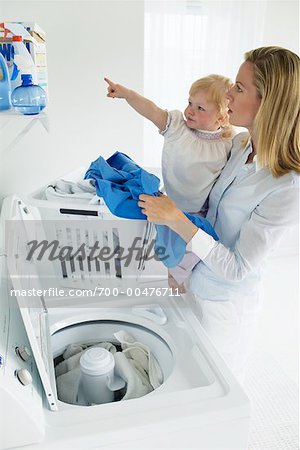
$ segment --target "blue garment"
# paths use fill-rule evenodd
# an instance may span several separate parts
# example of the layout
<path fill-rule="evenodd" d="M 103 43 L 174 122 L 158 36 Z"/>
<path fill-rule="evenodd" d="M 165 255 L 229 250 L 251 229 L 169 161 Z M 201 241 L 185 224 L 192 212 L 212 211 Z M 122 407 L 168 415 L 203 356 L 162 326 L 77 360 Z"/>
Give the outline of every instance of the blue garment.
<path fill-rule="evenodd" d="M 115 215 L 122 218 L 139 219 L 145 220 L 146 218 L 137 204 L 138 198 L 141 193 L 152 195 L 158 192 L 159 184 L 159 178 L 152 174 L 144 170 L 140 167 L 128 156 L 120 152 L 115 152 L 111 157 L 106 160 L 101 156 L 91 164 L 85 175 L 84 179 L 94 179 L 96 190 L 98 196 L 103 198 L 110 211 Z"/>
<path fill-rule="evenodd" d="M 140 194 L 159 195 L 159 178 L 143 169 L 139 166 L 128 156 L 120 152 L 115 152 L 111 157 L 106 160 L 101 156 L 91 164 L 85 175 L 84 179 L 94 179 L 97 195 L 103 198 L 110 211 L 116 216 L 126 218 L 146 220 L 146 216 L 141 212 L 141 208 L 137 204 Z M 155 250 L 162 261 L 168 267 L 174 267 L 179 263 L 185 254 L 186 246 L 186 242 L 176 233 L 166 226 L 160 225 L 156 225 L 157 234 L 156 239 Z M 210 234 L 214 239 L 218 240 L 218 237 L 209 222 L 204 218 L 185 213 L 188 218 L 199 228 Z M 165 252 L 161 251 L 165 248 Z"/>

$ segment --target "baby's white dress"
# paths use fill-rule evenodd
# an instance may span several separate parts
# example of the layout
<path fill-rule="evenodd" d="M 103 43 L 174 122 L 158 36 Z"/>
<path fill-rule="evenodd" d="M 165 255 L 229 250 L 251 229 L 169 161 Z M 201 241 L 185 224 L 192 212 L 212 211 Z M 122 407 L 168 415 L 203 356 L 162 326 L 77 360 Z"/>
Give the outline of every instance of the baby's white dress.
<path fill-rule="evenodd" d="M 214 183 L 220 174 L 228 159 L 232 143 L 232 138 L 222 138 L 223 129 L 211 132 L 200 130 L 193 130 L 187 127 L 183 114 L 179 110 L 168 111 L 168 121 L 165 130 L 159 132 L 164 136 L 164 145 L 162 155 L 162 173 L 164 185 L 167 194 L 176 204 L 179 209 L 188 212 L 196 212 L 200 211 L 206 200 Z"/>

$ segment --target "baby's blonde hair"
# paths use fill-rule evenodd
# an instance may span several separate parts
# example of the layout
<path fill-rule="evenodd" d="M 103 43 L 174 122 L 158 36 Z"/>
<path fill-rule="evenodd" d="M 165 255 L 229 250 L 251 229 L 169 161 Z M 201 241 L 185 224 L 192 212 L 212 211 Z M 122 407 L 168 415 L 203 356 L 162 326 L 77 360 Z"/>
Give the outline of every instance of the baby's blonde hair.
<path fill-rule="evenodd" d="M 228 107 L 228 101 L 225 96 L 233 84 L 231 80 L 224 76 L 215 74 L 211 74 L 195 81 L 191 86 L 189 93 L 192 96 L 196 94 L 200 90 L 206 91 L 205 92 L 207 100 L 213 103 L 217 106 L 219 113 L 225 116 L 224 123 L 222 124 L 223 132 L 222 137 L 227 138 L 231 137 L 233 133 L 233 129 L 229 122 L 229 117 L 227 113 Z"/>

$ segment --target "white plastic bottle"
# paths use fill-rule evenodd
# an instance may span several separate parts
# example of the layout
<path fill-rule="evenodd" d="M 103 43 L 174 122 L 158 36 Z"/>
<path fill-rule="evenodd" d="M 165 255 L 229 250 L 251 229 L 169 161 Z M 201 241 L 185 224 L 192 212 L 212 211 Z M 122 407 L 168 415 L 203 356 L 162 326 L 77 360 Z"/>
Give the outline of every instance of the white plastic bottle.
<path fill-rule="evenodd" d="M 15 68 L 14 66 L 13 77 L 15 79 L 11 79 L 11 86 L 12 90 L 17 87 L 22 85 L 22 81 L 21 76 L 23 74 L 31 74 L 32 78 L 33 84 L 37 84 L 37 75 L 35 65 L 33 60 L 23 41 L 22 36 L 15 35 L 12 39 L 12 44 L 14 51 L 14 62 L 16 66 Z M 17 76 L 15 76 L 17 72 Z"/>

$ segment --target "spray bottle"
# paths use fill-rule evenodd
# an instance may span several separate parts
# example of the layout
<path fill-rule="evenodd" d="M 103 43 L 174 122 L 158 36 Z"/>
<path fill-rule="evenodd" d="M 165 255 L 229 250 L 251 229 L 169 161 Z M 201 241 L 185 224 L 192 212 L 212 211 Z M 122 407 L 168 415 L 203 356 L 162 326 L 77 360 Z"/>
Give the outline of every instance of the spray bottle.
<path fill-rule="evenodd" d="M 37 82 L 37 77 L 35 65 L 33 60 L 23 41 L 22 36 L 15 35 L 12 39 L 12 43 L 14 55 L 14 67 L 11 78 L 11 86 L 12 90 L 21 85 L 22 85 L 22 81 L 21 76 L 23 74 L 31 74 L 33 83 L 36 84 Z"/>

